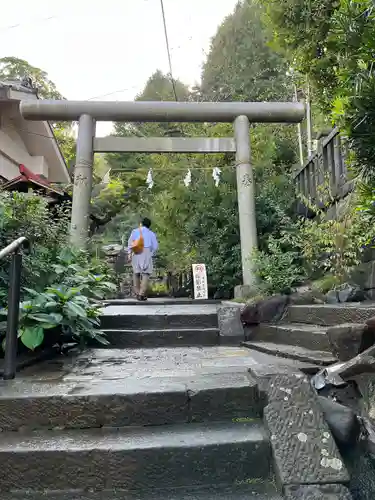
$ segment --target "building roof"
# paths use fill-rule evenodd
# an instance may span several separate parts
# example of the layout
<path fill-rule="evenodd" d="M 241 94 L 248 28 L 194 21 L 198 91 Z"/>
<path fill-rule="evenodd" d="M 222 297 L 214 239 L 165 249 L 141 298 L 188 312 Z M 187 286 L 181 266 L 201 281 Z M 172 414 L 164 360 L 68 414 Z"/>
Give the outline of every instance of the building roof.
<path fill-rule="evenodd" d="M 18 131 L 30 153 L 33 156 L 43 156 L 47 160 L 50 170 L 49 178 L 54 182 L 59 183 L 71 183 L 71 178 L 66 163 L 55 136 L 51 124 L 46 121 L 32 121 L 24 120 L 19 111 L 19 101 L 30 99 L 39 99 L 37 88 L 34 87 L 31 79 L 26 77 L 21 80 L 0 80 L 0 101 L 8 101 L 14 104 L 14 116 L 13 120 Z"/>
<path fill-rule="evenodd" d="M 8 190 L 19 189 L 20 185 L 24 184 L 28 187 L 36 188 L 34 189 L 38 190 L 42 189 L 47 194 L 56 194 L 60 196 L 64 196 L 66 194 L 64 192 L 52 186 L 51 183 L 46 180 L 42 177 L 32 172 L 23 165 L 21 164 L 19 167 L 20 175 L 12 180 L 5 182 L 1 185 L 2 189 Z"/>

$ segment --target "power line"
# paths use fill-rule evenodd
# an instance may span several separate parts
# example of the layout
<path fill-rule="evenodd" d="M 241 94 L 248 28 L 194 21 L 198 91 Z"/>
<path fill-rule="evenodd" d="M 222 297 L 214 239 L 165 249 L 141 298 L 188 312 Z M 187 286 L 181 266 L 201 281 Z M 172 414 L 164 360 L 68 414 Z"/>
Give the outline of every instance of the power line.
<path fill-rule="evenodd" d="M 178 101 L 178 99 L 176 89 L 175 81 L 173 77 L 172 65 L 170 49 L 169 42 L 167 26 L 165 13 L 164 4 L 163 0 L 160 0 L 162 14 L 164 29 L 165 39 L 167 51 L 169 66 L 171 83 L 172 83 L 173 92 L 175 97 L 175 100 Z"/>
<path fill-rule="evenodd" d="M 134 85 L 134 86 L 122 89 L 117 90 L 103 94 L 88 98 L 87 100 L 94 100 L 100 98 L 105 97 L 118 93 L 120 93 L 138 88 L 138 85 Z"/>
<path fill-rule="evenodd" d="M 29 22 L 19 23 L 16 24 L 3 27 L 0 27 L 0 32 L 4 32 L 9 30 L 25 26 L 26 25 L 31 24 L 48 21 L 54 19 L 58 18 L 60 16 L 54 15 L 44 18 L 40 18 Z"/>

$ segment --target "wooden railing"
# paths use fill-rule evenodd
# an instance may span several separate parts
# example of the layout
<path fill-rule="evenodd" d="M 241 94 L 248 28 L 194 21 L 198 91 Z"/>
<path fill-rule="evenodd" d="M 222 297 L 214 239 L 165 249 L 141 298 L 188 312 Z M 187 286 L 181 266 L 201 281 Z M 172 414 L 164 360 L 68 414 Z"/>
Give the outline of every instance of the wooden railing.
<path fill-rule="evenodd" d="M 296 168 L 294 175 L 294 179 L 296 191 L 304 197 L 309 199 L 317 206 L 322 207 L 327 204 L 326 198 L 321 192 L 328 186 L 331 202 L 344 198 L 353 189 L 353 181 L 349 179 L 346 162 L 347 154 L 346 140 L 341 136 L 338 129 L 334 128 L 329 134 L 318 140 L 318 145 L 317 150 L 303 165 Z"/>

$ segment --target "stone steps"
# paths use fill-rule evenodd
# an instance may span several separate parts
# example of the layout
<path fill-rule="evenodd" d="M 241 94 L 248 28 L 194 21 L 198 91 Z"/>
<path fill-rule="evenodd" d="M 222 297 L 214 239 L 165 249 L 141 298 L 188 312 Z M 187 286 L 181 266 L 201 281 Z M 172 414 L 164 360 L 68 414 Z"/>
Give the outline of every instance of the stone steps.
<path fill-rule="evenodd" d="M 263 323 L 256 327 L 248 328 L 248 340 L 253 341 L 261 341 L 296 346 L 311 350 L 325 351 L 330 352 L 330 347 L 327 335 L 327 327 L 317 325 L 313 325 L 301 323 L 281 323 L 275 324 Z"/>
<path fill-rule="evenodd" d="M 201 329 L 208 328 L 218 328 L 217 304 L 193 305 L 183 305 L 175 304 L 173 305 L 152 305 L 145 307 L 141 306 L 123 305 L 112 305 L 104 308 L 101 318 L 101 327 L 106 330 L 163 330 L 185 328 Z"/>
<path fill-rule="evenodd" d="M 252 359 L 245 348 L 211 347 L 136 349 L 95 349 L 68 355 L 23 372 L 23 379 L 0 382 L 0 461 L 4 465 L 0 479 L 1 498 L 6 500 L 47 498 L 51 500 L 148 499 L 196 499 L 281 500 L 273 484 L 271 442 L 262 420 L 266 397 L 248 370 Z"/>
<path fill-rule="evenodd" d="M 326 304 L 304 305 L 292 305 L 288 307 L 284 320 L 290 323 L 303 323 L 313 325 L 332 326 L 344 323 L 363 323 L 368 319 L 375 316 L 375 303 L 348 303 L 346 304 Z"/>
<path fill-rule="evenodd" d="M 282 498 L 276 490 L 275 485 L 262 479 L 253 479 L 228 487 L 201 487 L 197 488 L 189 487 L 185 489 L 162 490 L 144 491 L 140 492 L 124 490 L 113 490 L 96 492 L 80 491 L 75 490 L 62 492 L 40 491 L 41 492 L 14 493 L 10 496 L 2 494 L 2 500 L 41 500 L 45 499 L 52 500 L 282 500 Z"/>
<path fill-rule="evenodd" d="M 164 488 L 186 488 L 192 486 L 231 485 L 252 479 L 266 479 L 270 477 L 271 463 L 271 450 L 268 435 L 261 423 L 251 423 L 199 424 L 164 426 L 118 430 L 103 429 L 51 431 L 37 431 L 29 433 L 9 432 L 2 435 L 0 442 L 0 460 L 2 464 L 0 487 L 2 492 L 23 489 L 41 490 L 46 489 L 61 490 L 85 488 L 100 490 L 121 488 L 134 490 Z"/>
<path fill-rule="evenodd" d="M 108 306 L 103 310 L 102 325 L 119 349 L 93 349 L 69 354 L 24 371 L 21 378 L 0 383 L 0 461 L 2 468 L 0 479 L 1 498 L 6 500 L 46 498 L 53 500 L 147 500 L 212 500 L 216 499 L 281 500 L 282 496 L 275 491 L 274 473 L 286 500 L 305 498 L 305 493 L 289 491 L 291 485 L 313 485 L 322 499 L 320 484 L 347 483 L 348 475 L 315 399 L 310 383 L 297 370 L 302 363 L 292 360 L 280 361 L 275 357 L 244 348 L 219 345 L 205 347 L 200 344 L 215 337 L 219 344 L 217 305 L 150 305 L 146 307 L 123 305 Z M 125 343 L 141 341 L 144 348 L 127 349 Z M 345 500 L 336 494 L 331 500 Z"/>
<path fill-rule="evenodd" d="M 212 328 L 186 328 L 181 327 L 177 328 L 155 329 L 143 330 L 145 329 L 108 329 L 104 329 L 106 336 L 110 343 L 109 347 L 116 346 L 116 348 L 128 348 L 172 346 L 211 346 L 218 345 L 220 341 L 219 329 L 214 327 Z"/>
<path fill-rule="evenodd" d="M 313 350 L 308 349 L 293 345 L 289 345 L 258 341 L 247 341 L 242 343 L 242 345 L 250 349 L 251 349 L 278 357 L 286 358 L 300 361 L 322 366 L 328 366 L 338 361 L 330 352 Z"/>
<path fill-rule="evenodd" d="M 181 424 L 185 423 L 225 421 L 234 422 L 251 421 L 262 416 L 264 404 L 264 394 L 259 391 L 257 384 L 249 373 L 236 373 L 205 374 L 204 378 L 172 377 L 129 378 L 97 381 L 83 379 L 77 382 L 62 382 L 58 385 L 42 382 L 36 384 L 28 383 L 15 383 L 1 387 L 0 402 L 0 428 L 5 431 L 56 429 L 85 429 L 89 428 L 139 426 L 152 426 L 176 423 Z"/>

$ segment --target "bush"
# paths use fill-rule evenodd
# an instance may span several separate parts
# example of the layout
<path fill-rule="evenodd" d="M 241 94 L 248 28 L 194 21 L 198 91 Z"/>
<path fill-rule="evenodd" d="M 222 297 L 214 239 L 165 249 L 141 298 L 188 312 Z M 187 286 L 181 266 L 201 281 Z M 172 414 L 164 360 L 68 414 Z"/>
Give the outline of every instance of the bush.
<path fill-rule="evenodd" d="M 341 208 L 337 207 L 335 220 L 328 219 L 325 213 L 315 207 L 317 215 L 313 220 L 305 220 L 300 222 L 300 246 L 309 277 L 317 278 L 327 274 L 333 275 L 339 282 L 343 282 L 351 270 L 360 263 L 365 249 L 372 245 L 375 237 L 374 217 L 367 215 L 357 207 L 358 203 L 357 193 L 348 196 Z"/>
<path fill-rule="evenodd" d="M 78 288 L 70 288 L 62 285 L 56 288 L 48 288 L 42 293 L 28 290 L 32 299 L 20 303 L 20 316 L 18 336 L 22 343 L 30 350 L 34 350 L 42 344 L 48 331 L 57 329 L 61 336 L 67 336 L 72 340 L 78 341 L 83 346 L 88 339 L 94 339 L 103 344 L 108 344 L 103 332 L 99 331 L 100 323 L 98 306 L 91 304 L 89 299 L 81 293 Z M 6 315 L 7 311 L 3 309 L 0 314 Z M 3 334 L 7 323 L 3 324 Z M 5 349 L 5 338 L 2 345 Z"/>
<path fill-rule="evenodd" d="M 68 246 L 70 210 L 68 206 L 61 206 L 51 211 L 46 200 L 35 194 L 13 193 L 0 193 L 0 246 L 4 247 L 20 236 L 25 236 L 30 243 L 30 252 L 24 256 L 21 280 L 21 303 L 20 307 L 19 340 L 29 349 L 34 350 L 44 342 L 65 337 L 83 344 L 92 339 L 107 344 L 104 334 L 100 331 L 99 310 L 95 301 L 110 297 L 116 289 L 113 272 L 107 264 L 91 257 L 88 252 L 73 249 Z M 0 311 L 0 315 L 7 316 L 7 297 L 9 277 L 9 258 L 0 262 L 0 301 L 3 307 Z M 6 321 L 0 327 L 0 337 L 5 335 Z"/>
<path fill-rule="evenodd" d="M 260 290 L 268 294 L 281 293 L 290 293 L 293 287 L 300 284 L 306 276 L 298 250 L 292 250 L 285 248 L 285 242 L 282 240 L 277 240 L 270 236 L 268 243 L 268 251 L 259 251 L 255 252 L 253 260 L 256 274 L 259 280 L 259 286 Z"/>
<path fill-rule="evenodd" d="M 22 285 L 31 288 L 42 291 L 49 282 L 53 273 L 53 266 L 62 248 L 68 244 L 69 206 L 63 206 L 56 209 L 53 215 L 45 199 L 35 194 L 0 192 L 0 247 L 3 248 L 19 237 L 25 236 L 30 243 L 30 252 L 23 257 Z M 6 299 L 4 293 L 8 288 L 10 258 L 0 261 L 0 288 L 2 292 L 0 296 L 3 306 Z"/>

